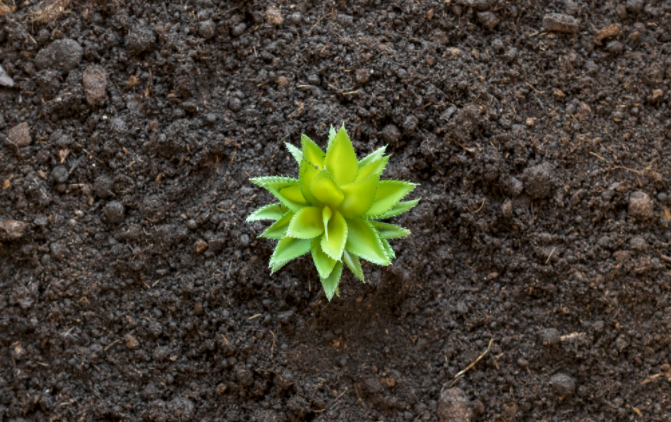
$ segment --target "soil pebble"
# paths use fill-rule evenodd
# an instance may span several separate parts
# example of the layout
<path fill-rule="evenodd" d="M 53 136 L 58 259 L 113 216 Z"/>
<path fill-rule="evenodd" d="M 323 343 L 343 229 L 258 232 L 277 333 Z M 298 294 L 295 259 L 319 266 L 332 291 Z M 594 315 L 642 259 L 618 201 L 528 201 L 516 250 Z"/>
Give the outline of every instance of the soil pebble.
<path fill-rule="evenodd" d="M 630 0 L 626 2 L 625 7 L 627 12 L 633 14 L 638 14 L 642 11 L 645 4 L 644 0 Z"/>
<path fill-rule="evenodd" d="M 95 66 L 89 66 L 85 71 L 83 75 L 83 86 L 87 102 L 91 105 L 101 104 L 105 101 L 108 82 L 106 73 L 101 66 L 93 65 Z"/>
<path fill-rule="evenodd" d="M 8 137 L 10 141 L 18 147 L 22 147 L 30 145 L 32 142 L 32 138 L 30 134 L 30 127 L 27 122 L 23 122 L 13 127 L 9 130 Z"/>
<path fill-rule="evenodd" d="M 8 75 L 2 66 L 0 66 L 0 86 L 11 87 L 9 88 L 14 87 L 14 82 L 12 78 Z"/>
<path fill-rule="evenodd" d="M 630 195 L 628 207 L 628 212 L 630 216 L 641 219 L 648 219 L 653 217 L 653 204 L 652 200 L 648 194 L 642 191 L 635 191 Z"/>
<path fill-rule="evenodd" d="M 106 205 L 104 211 L 106 217 L 108 222 L 112 224 L 117 224 L 123 221 L 124 217 L 124 206 L 120 202 L 116 201 L 112 201 Z"/>
<path fill-rule="evenodd" d="M 101 175 L 95 179 L 93 188 L 96 195 L 101 198 L 105 199 L 109 197 L 113 194 L 112 191 L 113 185 L 114 183 L 112 178 L 106 175 Z"/>
<path fill-rule="evenodd" d="M 60 165 L 53 168 L 51 175 L 54 182 L 55 183 L 62 183 L 66 182 L 69 176 L 69 172 L 65 166 Z"/>
<path fill-rule="evenodd" d="M 63 72 L 68 72 L 78 67 L 83 57 L 83 48 L 79 43 L 71 39 L 64 38 L 54 41 L 48 46 L 39 51 L 35 58 L 34 63 L 38 69 L 54 69 Z"/>
<path fill-rule="evenodd" d="M 20 221 L 9 219 L 0 219 L 0 240 L 14 240 L 22 238 L 25 234 L 29 224 Z"/>
<path fill-rule="evenodd" d="M 548 197 L 551 193 L 554 186 L 554 171 L 552 165 L 549 163 L 544 163 L 526 169 L 523 174 L 524 186 L 528 194 L 537 199 Z"/>
<path fill-rule="evenodd" d="M 621 42 L 617 41 L 610 41 L 606 46 L 606 51 L 607 51 L 613 55 L 620 55 L 624 50 L 624 46 Z"/>
<path fill-rule="evenodd" d="M 248 26 L 244 23 L 240 23 L 232 28 L 231 33 L 233 37 L 240 37 L 246 31 L 247 27 Z"/>
<path fill-rule="evenodd" d="M 489 0 L 465 0 L 465 5 L 472 7 L 475 11 L 477 11 L 481 12 L 489 9 L 490 7 Z"/>
<path fill-rule="evenodd" d="M 570 396 L 575 393 L 576 387 L 576 382 L 574 378 L 566 374 L 562 373 L 557 373 L 551 377 L 550 382 L 559 398 L 562 399 L 566 397 Z"/>
<path fill-rule="evenodd" d="M 511 218 L 513 215 L 513 207 L 511 199 L 507 199 L 503 204 L 501 208 L 502 214 L 505 218 Z"/>
<path fill-rule="evenodd" d="M 441 392 L 438 403 L 438 417 L 441 422 L 470 422 L 473 417 L 473 411 L 472 406 L 465 392 L 459 388 L 455 387 L 453 388 L 449 388 Z"/>
<path fill-rule="evenodd" d="M 381 134 L 383 140 L 388 144 L 392 146 L 396 146 L 401 138 L 401 133 L 399 129 L 396 125 L 392 124 L 388 124 L 382 129 Z"/>
<path fill-rule="evenodd" d="M 569 15 L 556 13 L 551 13 L 543 16 L 543 29 L 548 31 L 573 34 L 578 32 L 579 28 L 579 20 Z"/>
<path fill-rule="evenodd" d="M 479 125 L 479 119 L 481 111 L 477 105 L 473 104 L 469 104 L 457 112 L 455 119 L 455 123 L 453 135 L 458 141 L 463 142 L 470 141 Z"/>
<path fill-rule="evenodd" d="M 561 337 L 560 333 L 557 329 L 553 328 L 545 328 L 541 333 L 541 340 L 543 345 L 555 345 L 561 343 Z"/>
<path fill-rule="evenodd" d="M 272 6 L 272 5 L 267 8 L 266 13 L 266 20 L 270 23 L 278 26 L 283 24 L 284 20 L 281 14 L 281 11 L 275 6 Z"/>
<path fill-rule="evenodd" d="M 500 19 L 492 12 L 487 11 L 485 12 L 480 12 L 477 14 L 478 20 L 487 30 L 493 31 L 500 22 Z"/>
<path fill-rule="evenodd" d="M 207 20 L 199 23 L 198 34 L 205 39 L 209 39 L 213 38 L 216 34 L 216 24 L 211 20 Z"/>
<path fill-rule="evenodd" d="M 126 47 L 129 53 L 134 55 L 138 55 L 144 52 L 151 50 L 155 41 L 155 35 L 152 29 L 139 25 L 131 29 L 126 38 Z"/>

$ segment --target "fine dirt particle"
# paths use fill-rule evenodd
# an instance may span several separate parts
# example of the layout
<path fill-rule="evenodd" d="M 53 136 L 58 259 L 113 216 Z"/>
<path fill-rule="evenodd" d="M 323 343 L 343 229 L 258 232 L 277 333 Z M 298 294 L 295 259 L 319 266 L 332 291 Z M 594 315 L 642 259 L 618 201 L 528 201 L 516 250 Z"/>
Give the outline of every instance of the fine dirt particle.
<path fill-rule="evenodd" d="M 30 133 L 30 127 L 27 122 L 23 122 L 13 127 L 9 130 L 8 137 L 11 142 L 18 147 L 22 147 L 30 145 L 33 141 Z"/>
<path fill-rule="evenodd" d="M 100 104 L 105 101 L 107 94 L 107 85 L 108 87 L 107 75 L 104 69 L 100 66 L 89 66 L 85 71 L 83 75 L 83 85 L 87 102 L 92 105 Z"/>
<path fill-rule="evenodd" d="M 46 47 L 40 50 L 36 56 L 34 62 L 38 69 L 54 69 L 63 72 L 68 72 L 78 67 L 82 59 L 84 50 L 78 42 L 71 39 L 64 38 L 54 41 Z"/>
<path fill-rule="evenodd" d="M 648 194 L 642 191 L 634 191 L 630 196 L 628 206 L 628 211 L 630 216 L 641 219 L 648 219 L 654 216 L 653 204 L 652 200 Z"/>
<path fill-rule="evenodd" d="M 543 21 L 543 29 L 547 31 L 573 34 L 579 31 L 580 21 L 576 18 L 570 15 L 555 13 L 551 13 L 544 16 Z"/>
<path fill-rule="evenodd" d="M 574 378 L 566 374 L 562 373 L 557 373 L 550 378 L 550 383 L 554 389 L 555 392 L 560 399 L 563 399 L 569 396 L 573 395 L 576 389 L 576 382 Z"/>
<path fill-rule="evenodd" d="M 471 404 L 465 392 L 459 388 L 454 387 L 452 388 L 448 388 L 441 392 L 438 402 L 438 417 L 441 422 L 471 422 L 473 417 L 473 412 Z"/>
<path fill-rule="evenodd" d="M 284 19 L 282 16 L 280 9 L 275 6 L 272 5 L 267 8 L 266 13 L 266 20 L 270 23 L 274 25 L 281 25 L 284 23 Z"/>
<path fill-rule="evenodd" d="M 382 130 L 380 134 L 383 140 L 388 144 L 392 146 L 396 146 L 401 139 L 402 134 L 397 126 L 393 124 L 387 124 Z"/>

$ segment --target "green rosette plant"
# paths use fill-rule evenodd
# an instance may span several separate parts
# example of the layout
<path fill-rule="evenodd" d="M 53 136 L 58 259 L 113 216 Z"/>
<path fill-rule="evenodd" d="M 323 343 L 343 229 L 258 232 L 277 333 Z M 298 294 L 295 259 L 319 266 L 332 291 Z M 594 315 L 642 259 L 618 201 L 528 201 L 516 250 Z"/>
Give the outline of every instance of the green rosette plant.
<path fill-rule="evenodd" d="M 379 180 L 390 158 L 385 155 L 386 146 L 378 149 L 359 161 L 344 125 L 337 131 L 331 126 L 326 154 L 314 141 L 305 135 L 301 136 L 301 149 L 285 142 L 287 148 L 299 165 L 299 179 L 280 176 L 250 178 L 251 182 L 269 191 L 280 202 L 262 207 L 251 214 L 246 221 L 270 220 L 275 221 L 259 237 L 279 240 L 270 261 L 271 275 L 294 259 L 310 252 L 329 302 L 337 292 L 344 264 L 348 267 L 356 277 L 365 282 L 360 258 L 378 265 L 389 266 L 395 254 L 388 240 L 408 236 L 410 231 L 402 227 L 378 221 L 399 215 L 413 208 L 420 200 L 400 201 L 418 185 L 406 181 Z"/>

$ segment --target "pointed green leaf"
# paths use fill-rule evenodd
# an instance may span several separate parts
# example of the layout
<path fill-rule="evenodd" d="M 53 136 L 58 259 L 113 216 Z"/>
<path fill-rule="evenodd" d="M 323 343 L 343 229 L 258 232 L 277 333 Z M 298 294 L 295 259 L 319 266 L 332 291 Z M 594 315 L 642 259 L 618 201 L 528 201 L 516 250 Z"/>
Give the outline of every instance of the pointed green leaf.
<path fill-rule="evenodd" d="M 355 152 L 349 137 L 343 126 L 337 133 L 327 152 L 324 162 L 326 167 L 339 187 L 354 182 L 358 173 L 358 163 Z"/>
<path fill-rule="evenodd" d="M 404 237 L 408 236 L 412 233 L 409 230 L 399 226 L 391 224 L 375 221 L 371 221 L 371 223 L 378 232 L 379 236 L 383 239 L 390 239 Z"/>
<path fill-rule="evenodd" d="M 347 266 L 354 275 L 360 280 L 365 283 L 364 275 L 362 267 L 359 259 L 357 256 L 346 251 L 344 251 L 342 260 Z"/>
<path fill-rule="evenodd" d="M 311 204 L 317 206 L 322 205 L 310 191 L 310 186 L 314 178 L 321 171 L 314 165 L 306 160 L 302 160 L 300 164 L 300 170 L 299 174 L 300 188 L 303 195 L 306 200 Z"/>
<path fill-rule="evenodd" d="M 327 149 L 328 149 L 333 141 L 337 133 L 335 127 L 331 125 L 329 131 Z"/>
<path fill-rule="evenodd" d="M 334 208 L 340 204 L 344 198 L 344 195 L 327 170 L 323 170 L 315 176 L 310 186 L 310 191 L 318 201 Z"/>
<path fill-rule="evenodd" d="M 249 178 L 250 181 L 258 186 L 265 188 L 272 187 L 278 189 L 288 186 L 298 181 L 298 180 L 290 177 L 278 176 L 268 176 L 264 177 Z"/>
<path fill-rule="evenodd" d="M 328 207 L 323 207 L 322 212 L 322 217 L 323 225 L 326 229 L 328 226 L 328 224 L 333 214 L 330 208 Z M 328 230 L 325 230 L 325 235 L 328 241 Z"/>
<path fill-rule="evenodd" d="M 370 209 L 366 212 L 366 216 L 375 217 L 383 214 L 390 210 L 393 206 L 414 189 L 417 185 L 411 182 L 390 180 L 386 180 L 379 183 L 375 199 Z"/>
<path fill-rule="evenodd" d="M 362 216 L 371 206 L 374 200 L 379 179 L 379 175 L 374 174 L 366 178 L 342 187 L 341 189 L 344 195 L 344 199 L 338 208 L 345 218 L 350 218 Z"/>
<path fill-rule="evenodd" d="M 306 207 L 296 212 L 289 225 L 287 235 L 294 238 L 301 239 L 311 239 L 318 236 L 324 232 L 324 226 L 322 218 L 322 209 L 315 207 Z"/>
<path fill-rule="evenodd" d="M 390 157 L 387 156 L 375 161 L 374 161 L 363 167 L 360 167 L 359 172 L 357 176 L 357 180 L 361 180 L 369 176 L 374 174 L 379 176 L 382 175 Z"/>
<path fill-rule="evenodd" d="M 328 278 L 337 262 L 326 254 L 324 252 L 321 247 L 320 238 L 313 238 L 311 244 L 311 252 L 314 263 L 317 270 L 319 274 L 320 278 Z"/>
<path fill-rule="evenodd" d="M 327 227 L 328 235 L 325 233 L 322 237 L 321 243 L 322 249 L 327 255 L 336 260 L 340 261 L 348 236 L 348 227 L 345 219 L 337 210 L 330 219 Z"/>
<path fill-rule="evenodd" d="M 381 219 L 385 219 L 397 216 L 402 214 L 408 211 L 418 204 L 421 198 L 419 198 L 414 200 L 405 202 L 400 202 L 395 205 L 388 211 L 382 215 L 374 217 L 369 218 Z"/>
<path fill-rule="evenodd" d="M 270 265 L 271 271 L 271 276 L 276 272 L 278 271 L 288 263 L 291 261 L 281 261 L 283 262 L 275 263 L 275 265 Z"/>
<path fill-rule="evenodd" d="M 325 155 L 319 146 L 306 135 L 303 134 L 301 137 L 302 150 L 304 159 L 317 166 L 321 169 L 324 167 L 324 159 Z"/>
<path fill-rule="evenodd" d="M 387 146 L 386 146 L 379 148 L 367 156 L 362 159 L 359 163 L 359 167 L 360 169 L 366 166 L 371 163 L 380 159 L 383 157 Z"/>
<path fill-rule="evenodd" d="M 389 243 L 386 239 L 381 239 L 382 244 L 388 257 L 392 258 L 390 259 L 395 259 L 396 257 L 395 251 L 394 251 Z"/>
<path fill-rule="evenodd" d="M 343 268 L 343 263 L 337 263 L 328 278 L 320 278 L 326 297 L 330 301 L 336 292 L 338 287 Z"/>
<path fill-rule="evenodd" d="M 300 165 L 303 158 L 303 154 L 301 150 L 295 146 L 287 142 L 285 142 L 285 144 L 287 148 L 290 153 L 295 159 L 299 165 Z"/>
<path fill-rule="evenodd" d="M 360 219 L 347 219 L 348 233 L 345 250 L 373 263 L 380 265 L 389 265 L 390 261 L 385 252 L 384 247 L 376 231 L 373 227 L 370 222 Z"/>
<path fill-rule="evenodd" d="M 297 211 L 308 205 L 307 201 L 305 200 L 300 191 L 299 181 L 289 177 L 261 177 L 249 179 L 251 182 L 266 189 L 278 199 L 286 207 L 293 211 Z"/>
<path fill-rule="evenodd" d="M 285 237 L 291 221 L 294 216 L 293 212 L 290 211 L 285 213 L 282 217 L 266 229 L 259 237 L 275 239 L 282 239 Z"/>
<path fill-rule="evenodd" d="M 287 208 L 282 206 L 281 204 L 269 204 L 254 211 L 251 215 L 247 217 L 246 222 L 252 222 L 262 220 L 277 220 L 283 216 L 287 212 Z"/>
<path fill-rule="evenodd" d="M 308 239 L 297 239 L 289 237 L 286 237 L 279 241 L 275 250 L 270 260 L 270 264 L 271 268 L 283 263 L 285 263 L 303 255 L 308 253 L 310 250 L 310 245 L 311 241 Z"/>

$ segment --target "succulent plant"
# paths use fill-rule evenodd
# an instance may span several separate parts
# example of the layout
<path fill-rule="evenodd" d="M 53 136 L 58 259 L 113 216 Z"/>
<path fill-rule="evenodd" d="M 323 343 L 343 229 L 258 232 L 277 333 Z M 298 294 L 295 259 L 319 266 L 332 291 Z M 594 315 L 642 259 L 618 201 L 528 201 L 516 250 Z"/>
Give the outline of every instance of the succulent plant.
<path fill-rule="evenodd" d="M 378 149 L 359 161 L 344 125 L 337 131 L 331 126 L 326 153 L 306 135 L 301 136 L 301 149 L 285 142 L 287 148 L 299 165 L 299 179 L 280 176 L 261 177 L 251 178 L 251 182 L 269 191 L 280 202 L 259 208 L 247 218 L 247 222 L 266 220 L 275 221 L 259 237 L 279 240 L 270 261 L 271 275 L 294 259 L 310 252 L 329 302 L 337 291 L 344 264 L 348 267 L 357 278 L 365 282 L 360 258 L 378 265 L 389 265 L 396 255 L 387 240 L 410 235 L 410 231 L 399 226 L 378 221 L 399 215 L 413 208 L 421 199 L 401 202 L 417 185 L 406 181 L 379 180 L 390 158 L 385 155 L 386 146 Z"/>

